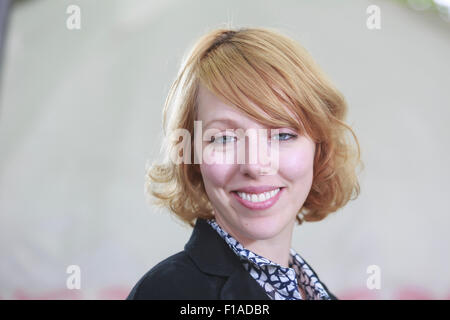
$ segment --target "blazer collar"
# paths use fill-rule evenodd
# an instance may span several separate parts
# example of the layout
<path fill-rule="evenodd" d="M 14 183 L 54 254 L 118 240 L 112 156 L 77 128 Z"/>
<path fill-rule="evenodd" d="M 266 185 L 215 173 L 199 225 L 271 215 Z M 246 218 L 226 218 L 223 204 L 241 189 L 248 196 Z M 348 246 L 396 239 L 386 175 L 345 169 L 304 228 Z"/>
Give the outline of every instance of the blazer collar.
<path fill-rule="evenodd" d="M 226 277 L 228 278 L 220 293 L 220 299 L 234 299 L 238 300 L 249 299 L 253 299 L 270 300 L 263 288 L 252 278 L 248 272 L 243 266 L 239 258 L 213 228 L 207 223 L 205 219 L 197 218 L 193 231 L 189 240 L 186 244 L 184 248 L 187 253 L 193 260 L 199 269 L 203 272 L 208 274 Z"/>

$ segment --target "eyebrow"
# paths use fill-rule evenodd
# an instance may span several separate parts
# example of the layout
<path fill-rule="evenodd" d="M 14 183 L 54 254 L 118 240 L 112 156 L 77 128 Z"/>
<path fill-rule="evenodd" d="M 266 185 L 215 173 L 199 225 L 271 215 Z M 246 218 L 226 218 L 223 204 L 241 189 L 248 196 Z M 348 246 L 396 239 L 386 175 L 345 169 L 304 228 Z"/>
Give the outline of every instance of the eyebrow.
<path fill-rule="evenodd" d="M 229 125 L 233 127 L 239 127 L 237 122 L 232 119 L 226 118 L 222 118 L 218 119 L 214 119 L 206 123 L 205 127 L 203 128 L 207 128 L 209 126 L 213 123 L 218 122 L 223 123 Z M 229 129 L 231 129 L 230 127 Z"/>

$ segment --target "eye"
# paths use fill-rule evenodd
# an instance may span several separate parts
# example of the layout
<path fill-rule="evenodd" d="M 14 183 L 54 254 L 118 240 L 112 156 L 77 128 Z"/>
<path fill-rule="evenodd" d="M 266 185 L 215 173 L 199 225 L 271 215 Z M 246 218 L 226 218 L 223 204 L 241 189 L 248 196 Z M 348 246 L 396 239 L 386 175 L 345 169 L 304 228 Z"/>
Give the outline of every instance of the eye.
<path fill-rule="evenodd" d="M 277 134 L 272 137 L 281 137 L 279 138 L 278 139 L 278 140 L 285 141 L 293 139 L 297 137 L 297 135 L 288 133 L 279 133 L 281 134 Z"/>
<path fill-rule="evenodd" d="M 213 143 L 213 142 L 219 144 L 226 144 L 228 142 L 233 142 L 233 139 L 237 137 L 233 136 L 221 135 L 223 136 L 216 137 L 212 136 L 210 142 Z"/>

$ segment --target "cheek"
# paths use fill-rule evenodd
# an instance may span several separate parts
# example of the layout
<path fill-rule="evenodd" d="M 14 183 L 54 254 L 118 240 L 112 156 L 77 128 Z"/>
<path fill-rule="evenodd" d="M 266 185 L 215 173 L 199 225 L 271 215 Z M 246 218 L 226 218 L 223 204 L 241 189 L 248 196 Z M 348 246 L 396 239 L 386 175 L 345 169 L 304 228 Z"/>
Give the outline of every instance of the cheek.
<path fill-rule="evenodd" d="M 203 144 L 203 161 L 200 165 L 200 171 L 201 171 L 205 186 L 211 192 L 218 192 L 217 188 L 224 188 L 237 168 L 237 165 L 232 162 L 234 153 L 232 149 L 224 149 L 210 145 Z"/>
<path fill-rule="evenodd" d="M 200 168 L 205 185 L 205 187 L 210 188 L 221 188 L 226 186 L 230 176 L 231 176 L 234 169 L 234 165 L 220 164 L 208 164 L 202 163 L 204 164 L 200 164 Z"/>
<path fill-rule="evenodd" d="M 312 177 L 313 171 L 313 157 L 314 155 L 312 150 L 300 150 L 291 149 L 283 152 L 279 165 L 280 169 L 280 174 L 286 177 L 290 180 L 306 179 Z"/>

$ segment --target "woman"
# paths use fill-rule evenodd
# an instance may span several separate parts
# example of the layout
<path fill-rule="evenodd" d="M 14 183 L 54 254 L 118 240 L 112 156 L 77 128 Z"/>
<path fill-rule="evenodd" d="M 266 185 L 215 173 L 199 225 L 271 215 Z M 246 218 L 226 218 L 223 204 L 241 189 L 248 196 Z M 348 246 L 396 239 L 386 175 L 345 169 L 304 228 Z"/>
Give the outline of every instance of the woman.
<path fill-rule="evenodd" d="M 127 299 L 269 299 L 284 300 L 337 299 L 319 278 L 312 268 L 291 246 L 293 227 L 305 221 L 320 221 L 359 195 L 360 190 L 355 167 L 362 165 L 358 141 L 353 131 L 344 121 L 348 109 L 343 96 L 327 79 L 306 51 L 292 39 L 268 28 L 215 29 L 200 38 L 182 65 L 180 72 L 170 90 L 164 109 L 163 125 L 165 133 L 164 150 L 165 159 L 162 164 L 153 164 L 148 171 L 147 191 L 155 198 L 155 203 L 171 210 L 175 215 L 194 228 L 191 237 L 182 251 L 165 259 L 146 273 L 133 288 Z M 348 131 L 356 141 L 356 148 L 345 139 Z"/>

